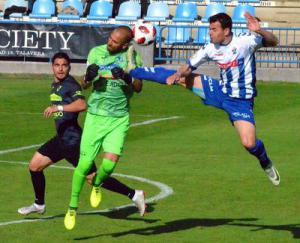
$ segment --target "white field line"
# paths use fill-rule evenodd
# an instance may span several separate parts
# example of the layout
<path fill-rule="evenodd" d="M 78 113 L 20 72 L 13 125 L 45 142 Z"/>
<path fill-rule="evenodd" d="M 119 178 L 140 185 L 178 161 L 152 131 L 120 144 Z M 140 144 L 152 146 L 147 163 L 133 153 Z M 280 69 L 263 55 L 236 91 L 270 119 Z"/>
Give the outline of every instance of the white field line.
<path fill-rule="evenodd" d="M 160 182 L 155 181 L 140 177 L 130 175 L 126 175 L 117 173 L 114 173 L 113 176 L 117 176 L 125 178 L 130 179 L 149 184 L 155 186 L 160 189 L 160 193 L 150 198 L 146 199 L 146 203 L 150 203 L 158 201 L 167 197 L 173 194 L 173 189 L 167 185 Z M 16 220 L 4 222 L 0 222 L 0 227 L 15 224 L 28 223 L 40 221 L 44 221 L 48 220 L 55 219 L 55 216 L 48 216 L 43 218 L 35 219 L 26 219 Z M 104 210 L 88 211 L 80 213 L 81 214 L 88 214 L 101 213 L 117 211 L 122 209 L 131 207 L 135 206 L 132 202 L 132 204 L 128 204 L 112 208 L 102 209 Z M 10 161 L 0 160 L 0 163 L 5 163 L 23 165 L 28 165 L 28 163 L 23 161 Z M 59 169 L 65 169 L 74 170 L 74 167 L 52 165 L 51 167 Z"/>
<path fill-rule="evenodd" d="M 131 124 L 131 127 L 135 127 L 140 126 L 147 125 L 159 122 L 168 120 L 172 120 L 182 118 L 179 116 L 171 116 L 173 117 L 160 118 L 148 120 L 142 122 L 134 123 Z M 4 154 L 8 154 L 9 153 L 22 151 L 38 147 L 42 145 L 43 144 L 34 144 L 36 145 L 32 145 L 15 148 L 4 150 L 0 150 L 0 155 Z"/>
<path fill-rule="evenodd" d="M 139 126 L 147 125 L 159 122 L 168 120 L 172 120 L 182 118 L 179 116 L 173 116 L 171 117 L 161 118 L 148 120 L 141 122 L 131 124 L 130 127 L 134 127 Z"/>
<path fill-rule="evenodd" d="M 32 145 L 21 147 L 10 149 L 0 151 L 0 155 L 2 154 L 6 154 L 15 152 L 27 150 L 29 149 L 38 147 L 42 145 L 43 144 L 36 144 Z"/>

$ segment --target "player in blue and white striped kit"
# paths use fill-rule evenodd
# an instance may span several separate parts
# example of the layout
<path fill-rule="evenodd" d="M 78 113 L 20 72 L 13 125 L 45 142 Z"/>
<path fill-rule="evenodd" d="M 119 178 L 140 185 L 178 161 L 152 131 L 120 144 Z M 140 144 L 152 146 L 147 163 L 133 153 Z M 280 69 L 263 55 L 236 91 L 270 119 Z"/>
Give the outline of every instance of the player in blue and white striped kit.
<path fill-rule="evenodd" d="M 211 42 L 195 53 L 195 55 L 189 59 L 187 64 L 181 67 L 177 71 L 161 68 L 145 69 L 138 69 L 131 71 L 131 75 L 136 78 L 144 79 L 160 83 L 175 84 L 180 84 L 191 90 L 203 99 L 204 104 L 216 107 L 223 110 L 228 114 L 229 118 L 239 135 L 242 145 L 254 156 L 259 160 L 261 166 L 271 181 L 275 185 L 279 185 L 280 181 L 279 173 L 268 157 L 266 150 L 262 141 L 256 138 L 255 129 L 255 124 L 253 112 L 254 98 L 257 94 L 255 83 L 256 83 L 256 76 L 255 51 L 261 47 L 277 46 L 277 38 L 270 32 L 261 29 L 258 20 L 246 13 L 245 16 L 248 22 L 249 33 L 244 33 L 238 36 L 233 36 L 232 31 L 232 20 L 226 13 L 219 13 L 209 18 L 210 25 L 209 30 Z M 216 80 L 208 76 L 192 74 L 192 71 L 207 61 L 215 61 L 218 65 L 220 69 L 220 80 Z"/>

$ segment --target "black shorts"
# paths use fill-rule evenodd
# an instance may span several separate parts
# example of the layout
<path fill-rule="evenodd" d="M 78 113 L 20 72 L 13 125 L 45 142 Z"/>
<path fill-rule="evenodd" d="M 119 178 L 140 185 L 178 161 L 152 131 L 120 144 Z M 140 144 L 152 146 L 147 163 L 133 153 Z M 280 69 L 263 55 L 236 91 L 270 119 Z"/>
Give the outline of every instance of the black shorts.
<path fill-rule="evenodd" d="M 70 163 L 75 167 L 77 166 L 79 160 L 80 150 L 80 143 L 71 146 L 69 145 L 65 145 L 61 139 L 57 136 L 55 136 L 49 140 L 38 149 L 37 151 L 44 156 L 50 158 L 53 163 L 55 163 L 63 159 L 67 160 Z M 93 163 L 93 165 L 88 174 L 98 171 L 95 165 L 95 163 Z"/>

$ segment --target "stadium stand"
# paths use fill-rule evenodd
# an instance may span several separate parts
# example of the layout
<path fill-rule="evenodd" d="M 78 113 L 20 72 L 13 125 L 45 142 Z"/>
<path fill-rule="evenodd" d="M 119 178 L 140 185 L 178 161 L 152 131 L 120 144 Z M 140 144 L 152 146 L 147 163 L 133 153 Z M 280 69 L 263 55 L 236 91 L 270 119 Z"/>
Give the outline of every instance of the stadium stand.
<path fill-rule="evenodd" d="M 210 16 L 219 12 L 225 12 L 232 16 L 234 23 L 233 31 L 236 36 L 247 31 L 245 24 L 244 14 L 245 10 L 262 19 L 262 24 L 264 28 L 271 29 L 278 37 L 281 43 L 278 47 L 270 49 L 266 52 L 263 48 L 258 54 L 258 62 L 268 65 L 278 65 L 294 67 L 300 65 L 300 21 L 298 17 L 300 13 L 300 1 L 289 0 L 271 1 L 234 0 L 230 1 L 224 0 L 212 0 L 208 1 L 200 0 L 178 0 L 174 1 L 152 1 L 148 8 L 147 15 L 143 20 L 152 21 L 157 31 L 157 55 L 154 60 L 167 62 L 173 60 L 184 62 L 184 58 L 190 54 L 191 50 L 195 50 L 209 41 L 209 37 L 207 28 L 208 24 L 207 21 Z M 7 23 L 0 12 L 0 20 L 5 25 L 9 25 L 9 23 L 29 22 L 34 20 L 35 24 L 39 22 L 41 26 L 47 22 L 59 26 L 67 25 L 72 27 L 73 23 L 82 27 L 90 25 L 107 24 L 111 25 L 118 24 L 118 21 L 123 21 L 123 24 L 133 25 L 141 16 L 141 5 L 137 0 L 121 1 L 124 7 L 120 8 L 116 18 L 111 17 L 111 11 L 107 11 L 103 4 L 109 5 L 116 2 L 111 0 L 95 0 L 96 7 L 89 11 L 87 18 L 81 15 L 74 5 L 78 4 L 82 5 L 80 0 L 36 0 L 36 5 L 30 16 L 12 17 Z M 177 19 L 176 12 L 181 4 L 190 5 L 196 5 L 197 13 L 193 16 L 205 16 L 199 21 L 195 18 L 189 22 L 185 19 Z M 60 15 L 57 19 L 53 13 L 53 6 L 43 5 L 42 1 L 46 3 L 53 1 L 57 9 L 64 10 L 68 2 L 72 2 L 71 6 L 76 12 L 75 16 L 69 15 L 64 18 L 60 17 L 63 13 L 59 11 Z M 27 0 L 0 0 L 0 6 L 3 10 L 13 2 L 23 2 L 27 3 Z M 179 51 L 186 54 L 180 59 L 176 55 Z M 24 56 L 24 60 L 31 60 L 31 55 Z M 43 61 L 41 56 L 37 55 L 36 59 Z M 2 54 L 1 58 L 5 59 L 5 54 Z M 173 53 L 169 55 L 164 56 L 165 53 Z M 174 23 L 171 18 L 172 14 L 174 17 Z M 21 59 L 17 55 L 16 59 Z M 194 14 L 188 14 L 189 17 Z M 2 32 L 5 36 L 6 32 Z"/>
<path fill-rule="evenodd" d="M 184 0 L 181 2 L 193 2 L 199 4 L 205 4 L 206 1 L 204 0 Z"/>
<path fill-rule="evenodd" d="M 123 21 L 134 21 L 140 18 L 141 14 L 141 6 L 138 2 L 128 1 L 127 2 L 123 2 L 120 6 L 118 14 L 115 18 L 116 20 Z"/>
<path fill-rule="evenodd" d="M 229 3 L 232 1 L 230 0 L 212 0 L 209 2 L 214 3 Z"/>
<path fill-rule="evenodd" d="M 168 45 L 177 44 L 183 44 L 188 43 L 191 39 L 191 32 L 190 28 L 185 28 L 181 27 L 171 26 L 172 27 L 168 27 L 168 34 L 164 43 Z"/>
<path fill-rule="evenodd" d="M 232 18 L 233 23 L 246 23 L 246 20 L 244 16 L 245 12 L 248 12 L 250 15 L 255 16 L 255 8 L 251 5 L 238 5 L 234 8 Z"/>
<path fill-rule="evenodd" d="M 150 4 L 148 8 L 146 17 L 144 17 L 144 20 L 151 21 L 166 21 L 169 17 L 170 16 L 168 4 L 163 2 L 154 2 Z"/>
<path fill-rule="evenodd" d="M 8 16 L 11 17 L 22 18 L 22 17 L 26 11 L 28 7 L 28 3 L 24 0 L 7 0 L 4 5 L 3 11 L 4 12 L 0 13 L 0 17 L 2 17 L 6 15 L 10 15 Z M 14 10 L 18 10 L 15 8 L 20 8 L 23 10 L 20 12 L 14 12 Z"/>
<path fill-rule="evenodd" d="M 198 15 L 197 6 L 195 3 L 182 3 L 178 5 L 176 9 L 175 15 L 172 20 L 174 22 L 193 22 L 197 19 Z"/>
<path fill-rule="evenodd" d="M 154 26 L 156 30 L 156 42 L 158 43 L 162 42 L 161 29 L 159 25 L 154 25 Z"/>
<path fill-rule="evenodd" d="M 249 30 L 245 27 L 234 27 L 233 26 L 232 31 L 235 36 L 238 36 L 243 33 L 247 33 L 248 31 Z"/>
<path fill-rule="evenodd" d="M 194 39 L 193 43 L 195 44 L 199 44 L 202 45 L 208 43 L 209 43 L 210 39 L 209 35 L 209 31 L 208 27 L 199 27 L 195 38 Z"/>
<path fill-rule="evenodd" d="M 79 20 L 80 18 L 83 14 L 83 5 L 81 1 L 79 0 L 66 0 L 62 5 L 62 9 L 61 13 L 57 15 L 58 19 L 61 20 Z"/>
<path fill-rule="evenodd" d="M 98 0 L 100 1 L 93 2 L 91 6 L 90 11 L 87 17 L 87 20 L 108 20 L 112 15 L 112 3 L 106 1 Z"/>
<path fill-rule="evenodd" d="M 51 0 L 38 0 L 34 2 L 32 12 L 29 16 L 30 18 L 39 19 L 50 19 L 54 14 L 55 16 L 55 3 Z"/>
<path fill-rule="evenodd" d="M 260 0 L 238 0 L 239 5 L 240 4 L 244 3 L 249 4 L 256 3 L 260 3 Z"/>
<path fill-rule="evenodd" d="M 226 8 L 222 3 L 219 3 L 215 4 L 210 4 L 206 7 L 205 11 L 205 15 L 204 16 L 201 20 L 203 22 L 208 22 L 209 17 L 218 13 L 226 13 Z"/>

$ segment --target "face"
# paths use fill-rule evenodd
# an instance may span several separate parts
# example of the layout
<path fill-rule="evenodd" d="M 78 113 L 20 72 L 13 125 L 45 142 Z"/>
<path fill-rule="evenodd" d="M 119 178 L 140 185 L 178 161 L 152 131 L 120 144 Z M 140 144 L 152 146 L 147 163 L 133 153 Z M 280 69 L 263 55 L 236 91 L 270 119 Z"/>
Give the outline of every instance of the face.
<path fill-rule="evenodd" d="M 107 43 L 107 50 L 111 53 L 109 54 L 114 54 L 118 53 L 122 51 L 126 48 L 128 44 L 126 42 L 124 36 L 121 31 L 113 31 L 110 36 Z"/>
<path fill-rule="evenodd" d="M 210 23 L 209 28 L 209 32 L 211 43 L 216 44 L 223 44 L 221 43 L 225 42 L 226 38 L 228 38 L 230 32 L 228 28 L 223 29 L 220 23 L 221 22 L 215 21 L 217 22 Z"/>
<path fill-rule="evenodd" d="M 67 60 L 63 58 L 56 58 L 54 61 L 53 65 L 52 63 L 52 68 L 56 83 L 57 82 L 64 80 L 69 74 L 70 70 L 70 65 L 69 65 Z"/>

